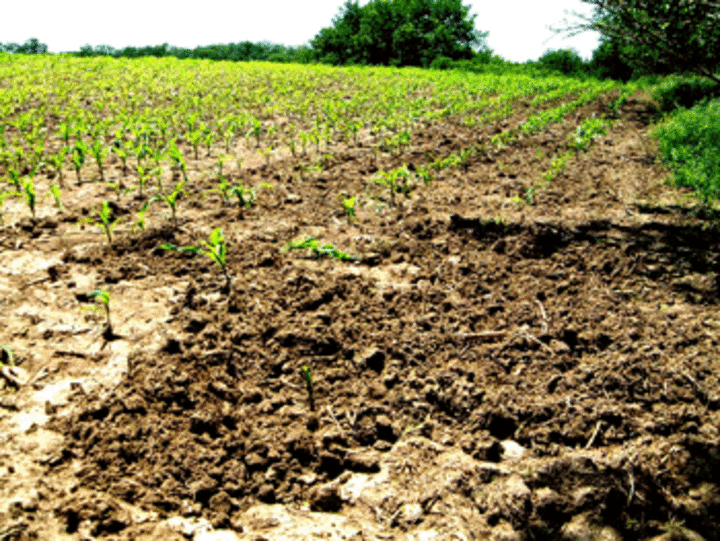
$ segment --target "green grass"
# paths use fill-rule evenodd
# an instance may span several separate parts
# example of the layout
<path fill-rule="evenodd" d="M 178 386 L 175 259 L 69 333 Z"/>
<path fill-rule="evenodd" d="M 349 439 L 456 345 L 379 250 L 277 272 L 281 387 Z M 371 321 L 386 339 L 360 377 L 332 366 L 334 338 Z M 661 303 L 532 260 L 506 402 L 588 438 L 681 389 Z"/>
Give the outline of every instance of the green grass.
<path fill-rule="evenodd" d="M 674 183 L 680 187 L 691 187 L 700 198 L 707 204 L 720 197 L 720 99 L 706 103 L 697 105 L 691 109 L 680 109 L 671 114 L 668 119 L 656 127 L 653 131 L 660 143 L 660 151 L 664 161 L 672 171 Z"/>

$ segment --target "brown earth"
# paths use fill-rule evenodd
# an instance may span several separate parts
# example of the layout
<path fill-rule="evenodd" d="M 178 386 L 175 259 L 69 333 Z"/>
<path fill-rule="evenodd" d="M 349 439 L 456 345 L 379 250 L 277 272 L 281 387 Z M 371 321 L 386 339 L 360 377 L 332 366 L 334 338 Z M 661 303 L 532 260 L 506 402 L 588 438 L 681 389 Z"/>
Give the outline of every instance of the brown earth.
<path fill-rule="evenodd" d="M 190 194 L 181 201 L 176 231 L 155 207 L 146 232 L 132 232 L 122 225 L 111 248 L 97 231 L 73 225 L 105 196 L 93 182 L 74 189 L 64 214 L 49 211 L 36 222 L 20 219 L 22 208 L 8 205 L 9 225 L 2 231 L 0 343 L 12 343 L 22 362 L 17 391 L 8 379 L 0 391 L 3 438 L 0 460 L 0 540 L 31 539 L 560 539 L 720 539 L 719 448 L 718 274 L 720 241 L 716 214 L 695 206 L 687 195 L 668 187 L 647 132 L 648 102 L 640 96 L 627 103 L 610 132 L 571 160 L 563 174 L 528 195 L 582 118 L 606 110 L 598 103 L 539 134 L 475 156 L 469 167 L 441 172 L 432 184 L 419 184 L 392 209 L 370 177 L 405 162 L 414 167 L 487 140 L 502 124 L 481 132 L 443 125 L 420 134 L 402 157 L 374 157 L 366 144 L 334 147 L 323 171 L 299 175 L 296 159 L 279 152 L 269 165 L 251 163 L 244 180 L 274 184 L 258 193 L 258 205 L 243 211 L 209 194 L 211 160 L 191 162 Z M 158 249 L 163 241 L 188 246 L 217 227 L 224 229 L 233 291 L 223 292 L 224 280 L 206 257 Z M 348 262 L 280 250 L 288 241 L 313 236 L 359 258 Z M 102 336 L 103 317 L 80 309 L 98 286 L 110 289 L 114 336 Z M 361 196 L 356 221 L 350 222 L 342 213 L 339 194 Z M 113 206 L 116 217 L 133 214 L 143 202 L 127 196 Z M 313 371 L 314 411 L 299 371 L 304 365 Z"/>

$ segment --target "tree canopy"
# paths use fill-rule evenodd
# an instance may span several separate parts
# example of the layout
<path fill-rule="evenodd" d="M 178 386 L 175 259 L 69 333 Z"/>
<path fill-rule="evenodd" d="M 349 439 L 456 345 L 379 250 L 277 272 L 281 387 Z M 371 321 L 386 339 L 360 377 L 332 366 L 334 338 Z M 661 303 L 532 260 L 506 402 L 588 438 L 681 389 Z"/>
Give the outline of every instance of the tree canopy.
<path fill-rule="evenodd" d="M 23 44 L 12 43 L 0 44 L 0 52 L 27 54 L 43 54 L 48 52 L 48 46 L 35 38 L 30 38 Z"/>
<path fill-rule="evenodd" d="M 609 54 L 614 47 L 631 65 L 653 73 L 694 72 L 710 79 L 720 86 L 720 78 L 716 73 L 720 65 L 720 2 L 712 0 L 581 0 L 596 7 L 593 16 L 587 17 L 575 14 L 577 20 L 559 31 L 573 34 L 587 30 L 598 30 L 611 45 L 605 46 Z"/>
<path fill-rule="evenodd" d="M 484 41 L 487 34 L 476 30 L 474 24 L 475 15 L 470 15 L 470 6 L 463 6 L 461 0 L 373 0 L 361 7 L 356 0 L 348 0 L 333 21 L 333 25 L 322 29 L 310 43 L 319 61 L 335 64 L 360 64 L 410 66 L 428 66 L 435 58 L 444 57 L 454 60 L 470 58 L 480 49 L 487 49 Z"/>

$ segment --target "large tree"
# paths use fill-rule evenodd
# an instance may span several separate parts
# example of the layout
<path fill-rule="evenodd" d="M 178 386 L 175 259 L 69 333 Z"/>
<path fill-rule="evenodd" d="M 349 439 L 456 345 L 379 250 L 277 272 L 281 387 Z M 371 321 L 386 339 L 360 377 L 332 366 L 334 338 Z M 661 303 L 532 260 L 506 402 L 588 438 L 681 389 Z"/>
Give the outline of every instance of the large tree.
<path fill-rule="evenodd" d="M 470 6 L 463 6 L 461 0 L 373 0 L 361 7 L 356 0 L 347 0 L 331 27 L 323 28 L 311 42 L 313 49 L 320 60 L 335 64 L 353 63 L 357 64 L 427 66 L 437 57 L 456 59 L 471 58 L 476 51 L 486 48 L 484 40 L 487 34 L 476 30 L 474 24 L 475 15 L 470 15 Z"/>
<path fill-rule="evenodd" d="M 636 66 L 651 71 L 694 72 L 710 79 L 720 85 L 720 77 L 717 73 L 720 63 L 720 2 L 713 0 L 581 0 L 594 6 L 595 10 L 592 16 L 583 16 L 575 13 L 575 20 L 559 30 L 573 34 L 587 30 L 598 30 L 606 39 L 618 44 L 623 44 L 626 59 Z"/>

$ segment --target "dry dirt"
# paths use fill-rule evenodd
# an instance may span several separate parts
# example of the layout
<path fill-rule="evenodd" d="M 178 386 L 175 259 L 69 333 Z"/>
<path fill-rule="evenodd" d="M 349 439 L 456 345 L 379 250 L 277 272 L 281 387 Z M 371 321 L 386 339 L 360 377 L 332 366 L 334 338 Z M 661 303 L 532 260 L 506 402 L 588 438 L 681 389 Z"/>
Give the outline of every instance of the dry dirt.
<path fill-rule="evenodd" d="M 288 153 L 277 153 L 270 164 L 249 164 L 243 180 L 274 185 L 259 192 L 257 206 L 243 211 L 212 194 L 211 157 L 190 162 L 190 193 L 179 202 L 179 228 L 173 229 L 159 203 L 150 209 L 147 232 L 120 225 L 110 247 L 97 229 L 74 225 L 107 197 L 116 216 L 132 216 L 144 201 L 126 195 L 119 202 L 94 181 L 68 188 L 64 213 L 44 204 L 38 221 L 28 221 L 19 201 L 7 205 L 6 226 L 0 232 L 0 344 L 13 345 L 21 370 L 5 376 L 0 393 L 0 539 L 230 540 L 323 539 L 720 539 L 719 449 L 718 281 L 720 241 L 716 214 L 697 208 L 685 194 L 668 186 L 647 134 L 647 101 L 630 99 L 609 133 L 570 161 L 566 172 L 525 198 L 582 117 L 605 111 L 601 103 L 581 110 L 578 117 L 488 154 L 476 154 L 469 168 L 445 171 L 391 209 L 369 177 L 405 162 L 416 166 L 487 140 L 501 125 L 480 131 L 440 125 L 419 135 L 401 158 L 374 157 L 366 143 L 322 150 L 336 157 L 321 171 L 300 175 Z M 158 249 L 164 241 L 188 246 L 217 227 L 224 229 L 233 291 L 223 292 L 224 279 L 207 258 Z M 360 259 L 344 262 L 296 251 L 280 253 L 287 242 L 312 235 Z M 91 290 L 109 289 L 114 336 L 103 336 L 103 315 L 84 310 Z M 339 194 L 360 195 L 356 221 L 350 223 L 342 213 Z M 299 371 L 310 366 L 314 380 L 314 412 Z"/>

